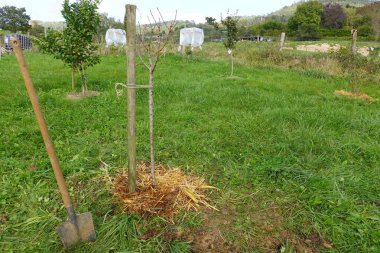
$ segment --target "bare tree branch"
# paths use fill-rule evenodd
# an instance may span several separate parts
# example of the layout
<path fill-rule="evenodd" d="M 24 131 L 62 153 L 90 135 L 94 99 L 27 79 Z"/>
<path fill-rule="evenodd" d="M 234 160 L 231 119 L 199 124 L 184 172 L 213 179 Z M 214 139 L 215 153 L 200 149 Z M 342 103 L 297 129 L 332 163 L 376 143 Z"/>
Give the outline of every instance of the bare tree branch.
<path fill-rule="evenodd" d="M 171 21 L 170 26 L 168 26 L 159 10 L 157 8 L 159 15 L 158 20 L 150 9 L 150 16 L 152 17 L 147 16 L 149 24 L 142 27 L 139 23 L 139 46 L 137 51 L 141 62 L 149 71 L 149 115 L 150 137 L 150 159 L 151 157 L 150 165 L 151 169 L 152 181 L 153 186 L 157 185 L 155 177 L 154 150 L 154 130 L 153 125 L 154 121 L 153 119 L 154 115 L 153 106 L 153 82 L 154 74 L 155 70 L 163 51 L 169 42 L 170 36 L 173 33 L 176 21 L 177 15 L 177 10 L 175 14 L 175 19 Z M 167 35 L 163 37 L 162 30 L 163 25 L 167 31 Z M 143 56 L 143 51 L 147 55 L 148 63 L 145 62 Z M 148 38 L 146 38 L 145 30 L 149 30 Z M 154 37 L 155 33 L 157 36 Z M 154 21 L 152 23 L 151 19 Z"/>

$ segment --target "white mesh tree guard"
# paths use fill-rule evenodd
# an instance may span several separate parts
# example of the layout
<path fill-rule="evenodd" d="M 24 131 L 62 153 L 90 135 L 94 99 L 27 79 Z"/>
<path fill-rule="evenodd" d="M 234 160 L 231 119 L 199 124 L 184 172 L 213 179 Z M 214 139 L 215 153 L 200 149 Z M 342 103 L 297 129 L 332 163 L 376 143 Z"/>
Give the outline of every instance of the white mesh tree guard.
<path fill-rule="evenodd" d="M 201 48 L 202 43 L 203 45 L 204 39 L 204 34 L 203 29 L 193 27 L 191 28 L 184 28 L 180 30 L 180 47 L 191 45 L 192 48 L 199 47 Z"/>
<path fill-rule="evenodd" d="M 121 45 L 125 45 L 127 42 L 126 37 L 126 33 L 124 30 L 120 29 L 108 29 L 106 33 L 106 43 L 107 47 L 111 45 L 116 45 L 114 46 Z"/>

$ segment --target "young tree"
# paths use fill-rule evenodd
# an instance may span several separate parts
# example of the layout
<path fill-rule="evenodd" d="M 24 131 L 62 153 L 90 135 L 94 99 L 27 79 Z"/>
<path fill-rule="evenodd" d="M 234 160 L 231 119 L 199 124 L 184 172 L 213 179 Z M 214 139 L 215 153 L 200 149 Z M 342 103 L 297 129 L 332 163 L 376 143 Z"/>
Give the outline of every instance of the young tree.
<path fill-rule="evenodd" d="M 235 49 L 237 41 L 238 41 L 238 29 L 237 27 L 238 19 L 236 15 L 230 15 L 232 16 L 228 16 L 220 22 L 226 27 L 227 31 L 226 37 L 224 41 L 223 40 L 224 45 L 231 57 L 231 74 L 230 76 L 232 77 L 234 73 L 234 66 L 233 49 Z"/>
<path fill-rule="evenodd" d="M 230 55 L 231 59 L 231 75 L 230 75 L 232 78 L 234 71 L 234 66 L 233 49 L 235 49 L 237 41 L 239 40 L 238 35 L 239 30 L 237 25 L 239 20 L 236 14 L 236 13 L 232 15 L 229 15 L 224 19 L 221 20 L 221 24 L 217 23 L 215 18 L 210 17 L 206 17 L 206 22 L 211 25 L 213 25 L 216 30 L 220 28 L 221 25 L 226 29 L 226 36 L 223 41 L 225 47 Z"/>
<path fill-rule="evenodd" d="M 41 50 L 52 55 L 56 58 L 61 60 L 72 69 L 72 90 L 75 91 L 75 73 L 79 72 L 82 84 L 82 92 L 88 91 L 87 84 L 86 69 L 100 62 L 99 55 L 96 54 L 97 46 L 92 42 L 99 26 L 100 20 L 99 14 L 97 12 L 99 0 L 79 0 L 71 4 L 70 5 L 69 0 L 65 0 L 63 4 L 63 9 L 61 12 L 66 22 L 66 28 L 61 32 L 49 29 L 46 38 L 42 38 L 39 43 Z"/>
<path fill-rule="evenodd" d="M 30 17 L 30 16 L 26 14 L 26 12 L 25 8 L 18 8 L 14 6 L 5 6 L 0 8 L 0 28 L 4 30 L 8 30 L 14 33 L 18 31 L 26 32 L 32 27 L 29 25 Z"/>
<path fill-rule="evenodd" d="M 323 10 L 321 22 L 322 26 L 326 28 L 341 29 L 344 25 L 346 21 L 346 14 L 340 4 L 336 4 L 330 3 L 323 7 Z"/>
<path fill-rule="evenodd" d="M 290 33 L 297 36 L 299 40 L 308 39 L 320 39 L 320 28 L 321 18 L 323 10 L 323 6 L 320 2 L 316 1 L 308 1 L 298 6 L 294 15 L 289 18 L 288 25 L 288 29 Z"/>
<path fill-rule="evenodd" d="M 154 74 L 158 63 L 163 52 L 169 41 L 171 33 L 173 33 L 176 21 L 177 14 L 176 12 L 175 17 L 171 22 L 167 23 L 164 19 L 160 11 L 157 8 L 159 16 L 158 19 L 154 16 L 152 10 L 150 13 L 151 17 L 147 16 L 150 23 L 142 28 L 140 24 L 139 27 L 140 28 L 138 53 L 140 59 L 144 66 L 148 69 L 149 73 L 149 80 L 148 84 L 149 94 L 149 108 L 150 142 L 150 156 L 151 160 L 150 162 L 152 181 L 153 186 L 156 186 L 157 184 L 155 177 L 154 145 L 154 113 L 153 94 Z M 143 52 L 147 57 L 147 61 L 144 60 Z"/>

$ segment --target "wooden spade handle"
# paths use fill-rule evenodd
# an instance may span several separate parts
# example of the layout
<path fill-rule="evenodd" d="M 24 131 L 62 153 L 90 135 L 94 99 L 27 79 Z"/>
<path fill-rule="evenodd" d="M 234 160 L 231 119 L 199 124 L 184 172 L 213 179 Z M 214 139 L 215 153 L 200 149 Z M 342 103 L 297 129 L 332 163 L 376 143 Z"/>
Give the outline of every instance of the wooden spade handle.
<path fill-rule="evenodd" d="M 32 106 L 34 110 L 39 127 L 44 141 L 47 152 L 49 156 L 50 160 L 60 192 L 62 196 L 64 204 L 67 209 L 71 207 L 71 202 L 69 194 L 67 188 L 65 184 L 63 175 L 61 171 L 59 163 L 55 152 L 53 143 L 52 143 L 46 123 L 43 114 L 39 105 L 38 98 L 35 91 L 22 51 L 19 40 L 15 38 L 11 38 L 11 44 L 16 56 L 24 81 Z"/>

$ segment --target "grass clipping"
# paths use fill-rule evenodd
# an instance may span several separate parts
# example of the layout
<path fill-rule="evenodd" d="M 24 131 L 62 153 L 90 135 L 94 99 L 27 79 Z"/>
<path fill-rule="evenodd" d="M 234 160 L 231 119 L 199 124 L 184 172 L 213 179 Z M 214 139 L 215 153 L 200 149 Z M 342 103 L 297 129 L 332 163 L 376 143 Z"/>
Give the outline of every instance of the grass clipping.
<path fill-rule="evenodd" d="M 205 184 L 204 179 L 197 177 L 184 174 L 179 168 L 169 169 L 161 165 L 156 166 L 155 172 L 157 184 L 155 188 L 152 185 L 150 170 L 148 164 L 139 164 L 137 167 L 137 188 L 135 193 L 128 193 L 128 175 L 124 172 L 115 177 L 113 193 L 117 201 L 121 204 L 123 211 L 130 213 L 146 214 L 151 215 L 171 215 L 176 213 L 181 210 L 192 210 L 197 211 L 200 207 L 205 207 L 216 210 L 216 208 L 209 204 L 209 200 L 205 195 L 207 190 L 216 188 Z"/>
<path fill-rule="evenodd" d="M 351 92 L 349 92 L 342 90 L 338 90 L 340 91 L 335 91 L 334 94 L 338 96 L 344 96 L 357 99 L 361 99 L 369 101 L 374 101 L 374 99 L 368 95 L 364 93 L 360 93 L 356 92 L 355 93 Z"/>

